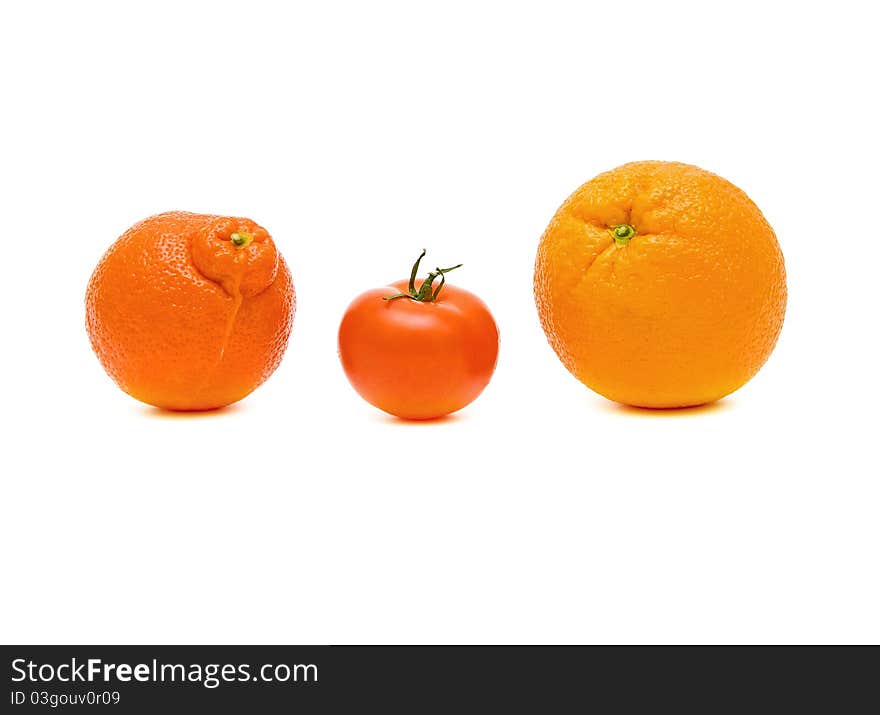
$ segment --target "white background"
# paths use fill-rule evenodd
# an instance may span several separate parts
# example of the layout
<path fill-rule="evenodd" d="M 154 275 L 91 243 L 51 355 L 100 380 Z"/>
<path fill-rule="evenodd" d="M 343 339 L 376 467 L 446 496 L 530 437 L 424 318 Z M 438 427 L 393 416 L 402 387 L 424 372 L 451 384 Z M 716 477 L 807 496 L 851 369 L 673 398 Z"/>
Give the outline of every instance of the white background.
<path fill-rule="evenodd" d="M 868 3 L 557 3 L 141 3 L 8 3 L 0 11 L 0 170 L 3 258 L 3 390 L 0 633 L 4 642 L 877 642 L 880 638 L 880 490 L 875 442 L 878 389 L 877 44 Z M 789 273 L 789 310 L 778 347 L 762 372 L 736 395 L 707 408 L 665 414 L 621 408 L 591 393 L 568 375 L 545 342 L 531 297 L 531 272 L 538 238 L 557 207 L 581 182 L 626 161 L 651 158 L 692 162 L 726 177 L 750 193 L 778 233 Z M 234 408 L 200 416 L 166 415 L 124 396 L 105 375 L 87 343 L 82 299 L 90 273 L 104 251 L 132 222 L 171 208 L 249 216 L 265 226 L 292 267 L 300 303 L 285 362 L 267 384 Z M 406 424 L 382 415 L 355 396 L 337 363 L 335 336 L 341 312 L 357 292 L 404 276 L 423 245 L 431 265 L 465 262 L 451 279 L 485 298 L 503 334 L 498 371 L 482 398 L 455 417 L 435 424 Z"/>

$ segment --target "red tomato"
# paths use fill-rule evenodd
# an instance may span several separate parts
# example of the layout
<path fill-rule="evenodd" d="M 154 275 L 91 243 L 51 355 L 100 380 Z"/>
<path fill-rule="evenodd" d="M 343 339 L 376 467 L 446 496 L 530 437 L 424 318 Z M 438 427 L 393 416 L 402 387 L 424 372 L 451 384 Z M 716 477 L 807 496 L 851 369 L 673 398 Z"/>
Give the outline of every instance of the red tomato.
<path fill-rule="evenodd" d="M 357 392 L 372 405 L 401 418 L 419 420 L 437 418 L 459 410 L 473 401 L 487 385 L 495 369 L 498 351 L 498 328 L 486 304 L 470 291 L 445 284 L 445 274 L 459 266 L 434 271 L 417 287 L 415 278 L 424 250 L 412 269 L 411 278 L 365 292 L 352 302 L 343 316 L 338 335 L 339 354 L 346 375 Z"/>

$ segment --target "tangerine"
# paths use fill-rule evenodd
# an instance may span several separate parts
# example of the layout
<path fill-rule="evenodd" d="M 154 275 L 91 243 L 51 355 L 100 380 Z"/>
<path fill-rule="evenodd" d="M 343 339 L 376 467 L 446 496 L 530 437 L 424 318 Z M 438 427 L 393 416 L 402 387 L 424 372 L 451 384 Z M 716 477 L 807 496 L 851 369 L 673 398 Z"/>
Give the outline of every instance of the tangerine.
<path fill-rule="evenodd" d="M 91 343 L 100 363 L 122 390 L 144 403 L 172 410 L 208 410 L 234 403 L 250 393 L 273 373 L 285 352 L 295 312 L 295 294 L 290 272 L 267 231 L 249 219 L 170 211 L 146 219 L 132 226 L 110 247 L 94 271 L 86 291 L 86 324 Z"/>

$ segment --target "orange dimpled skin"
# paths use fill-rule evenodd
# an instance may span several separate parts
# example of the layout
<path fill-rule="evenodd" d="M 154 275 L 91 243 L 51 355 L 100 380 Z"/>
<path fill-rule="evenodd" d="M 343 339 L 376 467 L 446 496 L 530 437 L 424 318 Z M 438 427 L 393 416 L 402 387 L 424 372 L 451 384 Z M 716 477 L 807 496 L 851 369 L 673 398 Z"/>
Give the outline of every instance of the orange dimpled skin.
<path fill-rule="evenodd" d="M 104 368 L 124 392 L 150 405 L 173 410 L 210 410 L 241 400 L 269 377 L 277 367 L 285 351 L 295 311 L 295 295 L 290 273 L 267 231 L 248 219 L 170 211 L 147 219 L 131 227 L 108 250 L 93 273 L 86 292 L 86 323 L 92 346 Z"/>
<path fill-rule="evenodd" d="M 611 400 L 640 407 L 665 408 L 692 406 L 714 401 L 738 389 L 757 373 L 774 348 L 783 322 L 787 297 L 784 261 L 774 232 L 749 196 L 726 180 L 697 167 L 678 163 L 651 161 L 627 164 L 600 175 L 580 187 L 557 212 L 539 242 L 534 287 L 539 316 L 549 342 L 567 368 L 588 387 Z"/>

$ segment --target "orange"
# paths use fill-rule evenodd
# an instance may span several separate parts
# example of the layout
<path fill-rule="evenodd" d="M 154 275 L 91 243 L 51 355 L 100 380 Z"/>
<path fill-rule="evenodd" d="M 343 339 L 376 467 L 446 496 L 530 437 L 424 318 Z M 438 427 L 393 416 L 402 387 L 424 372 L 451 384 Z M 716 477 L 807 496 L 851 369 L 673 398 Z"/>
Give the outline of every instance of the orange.
<path fill-rule="evenodd" d="M 773 230 L 749 196 L 728 181 L 697 167 L 679 163 L 648 161 L 627 164 L 600 175 L 580 187 L 560 207 L 540 240 L 533 287 L 541 323 L 550 343 L 565 366 L 584 384 L 611 400 L 642 407 L 663 408 L 692 406 L 714 401 L 738 389 L 757 373 L 774 348 L 783 322 L 787 292 L 783 257 Z"/>
<path fill-rule="evenodd" d="M 123 391 L 146 403 L 171 410 L 206 410 L 221 407 L 242 399 L 268 378 L 277 367 L 285 351 L 295 311 L 295 295 L 290 273 L 267 231 L 249 219 L 176 212 L 155 215 L 131 227 L 108 250 L 93 273 L 86 292 L 86 321 L 91 343 L 103 367 Z"/>

